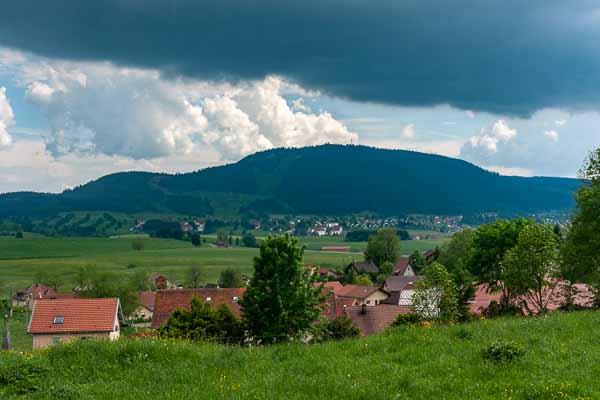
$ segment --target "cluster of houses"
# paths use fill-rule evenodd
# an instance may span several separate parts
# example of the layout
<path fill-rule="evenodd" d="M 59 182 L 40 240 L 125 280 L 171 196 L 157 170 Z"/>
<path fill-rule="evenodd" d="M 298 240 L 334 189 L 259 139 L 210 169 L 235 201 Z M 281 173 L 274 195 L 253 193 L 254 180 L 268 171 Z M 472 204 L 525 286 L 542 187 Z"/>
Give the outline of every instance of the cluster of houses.
<path fill-rule="evenodd" d="M 326 223 L 317 223 L 310 227 L 307 231 L 308 234 L 312 236 L 322 237 L 325 236 L 343 236 L 343 228 L 341 224 L 336 222 L 328 222 Z"/>
<path fill-rule="evenodd" d="M 380 333 L 391 325 L 399 315 L 413 312 L 413 298 L 416 283 L 423 278 L 415 273 L 408 257 L 402 257 L 394 265 L 393 273 L 379 286 L 367 286 L 341 283 L 339 271 L 314 265 L 305 266 L 314 274 L 318 274 L 323 281 L 316 284 L 322 286 L 325 295 L 321 313 L 322 319 L 349 318 L 363 336 Z M 58 343 L 75 339 L 103 338 L 113 340 L 118 338 L 123 317 L 118 299 L 82 299 L 71 293 L 57 293 L 53 288 L 35 284 L 13 296 L 13 305 L 26 307 L 32 312 L 27 331 L 33 336 L 33 349 L 41 348 Z M 151 278 L 158 290 L 139 292 L 139 306 L 129 318 L 141 322 L 140 327 L 159 328 L 165 324 L 176 309 L 189 310 L 194 296 L 216 308 L 225 303 L 238 318 L 242 313 L 240 303 L 247 288 L 224 288 L 212 287 L 193 289 L 178 288 L 161 274 L 152 274 Z M 492 293 L 483 285 L 477 288 L 475 295 L 468 303 L 472 314 L 480 314 L 494 301 L 499 303 L 500 293 Z M 556 281 L 553 288 L 548 288 L 544 295 L 547 300 L 547 310 L 554 310 L 564 303 L 564 282 Z M 345 273 L 379 275 L 379 268 L 371 261 L 354 261 L 346 267 Z M 579 284 L 575 288 L 575 304 L 585 307 L 591 306 L 594 299 L 593 291 L 587 285 Z M 525 302 L 524 313 L 535 312 L 535 304 Z M 435 252 L 424 252 L 425 258 L 435 257 Z"/>

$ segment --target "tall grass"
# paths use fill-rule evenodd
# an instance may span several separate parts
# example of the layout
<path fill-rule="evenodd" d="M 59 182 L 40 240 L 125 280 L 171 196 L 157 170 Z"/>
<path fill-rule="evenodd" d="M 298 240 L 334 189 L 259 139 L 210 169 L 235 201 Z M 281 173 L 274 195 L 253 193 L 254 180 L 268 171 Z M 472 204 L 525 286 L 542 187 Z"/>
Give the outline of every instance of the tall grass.
<path fill-rule="evenodd" d="M 512 318 L 480 321 L 452 327 L 403 327 L 375 337 L 314 345 L 288 344 L 262 348 L 245 348 L 155 340 L 122 340 L 116 343 L 82 342 L 24 355 L 12 353 L 0 355 L 0 398 L 153 399 L 444 399 L 600 399 L 600 339 L 598 332 L 600 314 L 593 311 L 536 318 Z M 498 363 L 485 359 L 483 350 L 498 342 L 511 342 L 523 350 L 523 355 L 510 361 Z"/>

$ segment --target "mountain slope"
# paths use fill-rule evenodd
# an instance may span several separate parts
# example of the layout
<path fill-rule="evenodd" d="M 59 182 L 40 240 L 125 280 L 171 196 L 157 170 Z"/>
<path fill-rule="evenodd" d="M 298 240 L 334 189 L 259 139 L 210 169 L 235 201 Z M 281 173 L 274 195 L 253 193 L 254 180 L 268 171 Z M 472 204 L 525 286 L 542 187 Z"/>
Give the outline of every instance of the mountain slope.
<path fill-rule="evenodd" d="M 236 163 L 202 170 L 192 173 L 172 175 L 137 172 L 112 174 L 58 195 L 27 193 L 14 193 L 0 196 L 0 215 L 16 215 L 65 211 L 99 210 L 128 212 L 172 212 L 198 215 L 219 214 L 225 209 L 232 213 L 261 212 L 273 213 L 344 214 L 367 211 L 386 214 L 421 213 L 441 213 L 452 214 L 482 212 L 504 212 L 519 213 L 555 210 L 568 210 L 573 207 L 573 194 L 580 182 L 574 179 L 508 177 L 489 172 L 464 161 L 440 156 L 408 151 L 379 149 L 361 146 L 323 145 L 296 149 L 276 149 L 254 154 Z"/>

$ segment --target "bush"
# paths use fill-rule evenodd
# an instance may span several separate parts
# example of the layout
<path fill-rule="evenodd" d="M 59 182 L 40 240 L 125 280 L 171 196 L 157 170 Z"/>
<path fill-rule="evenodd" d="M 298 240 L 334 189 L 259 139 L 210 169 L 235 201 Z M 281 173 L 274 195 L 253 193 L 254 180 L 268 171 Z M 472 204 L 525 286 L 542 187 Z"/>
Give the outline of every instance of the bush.
<path fill-rule="evenodd" d="M 503 316 L 522 316 L 523 313 L 521 308 L 513 304 L 502 301 L 499 303 L 495 301 L 492 301 L 487 308 L 483 311 L 483 315 L 487 318 L 493 318 Z"/>
<path fill-rule="evenodd" d="M 34 359 L 28 360 L 18 358 L 6 357 L 0 364 L 0 393 L 4 390 L 8 390 L 9 393 L 13 393 L 19 395 L 23 395 L 41 390 L 41 387 L 49 371 L 46 367 L 42 365 Z"/>
<path fill-rule="evenodd" d="M 525 352 L 522 348 L 515 343 L 511 341 L 497 341 L 487 347 L 483 352 L 483 358 L 490 361 L 497 363 L 509 362 L 521 357 Z"/>
<path fill-rule="evenodd" d="M 360 332 L 356 326 L 352 322 L 350 318 L 343 316 L 322 323 L 317 326 L 316 341 L 339 340 L 359 337 Z"/>
<path fill-rule="evenodd" d="M 408 314 L 400 314 L 392 324 L 393 327 L 403 326 L 410 325 L 415 325 L 420 323 L 420 319 L 418 315 L 414 313 L 410 313 Z"/>
<path fill-rule="evenodd" d="M 133 250 L 138 251 L 140 251 L 144 249 L 144 246 L 145 244 L 142 238 L 137 238 L 133 240 L 131 244 Z"/>

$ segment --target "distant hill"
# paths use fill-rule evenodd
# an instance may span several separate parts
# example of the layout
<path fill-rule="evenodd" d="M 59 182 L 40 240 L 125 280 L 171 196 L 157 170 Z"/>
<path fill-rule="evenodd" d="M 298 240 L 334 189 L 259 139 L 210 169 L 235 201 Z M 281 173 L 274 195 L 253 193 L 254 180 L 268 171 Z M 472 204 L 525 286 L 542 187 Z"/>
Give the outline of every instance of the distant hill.
<path fill-rule="evenodd" d="M 468 214 L 482 212 L 525 213 L 548 211 L 565 211 L 574 207 L 573 194 L 580 182 L 575 179 L 539 177 L 530 178 L 503 176 L 490 172 L 464 161 L 441 156 L 408 151 L 380 149 L 362 146 L 324 145 L 313 147 L 269 150 L 248 156 L 237 163 L 177 175 L 140 172 L 131 172 L 112 174 L 60 194 L 22 192 L 0 195 L 0 216 L 44 215 L 68 211 L 109 211 L 129 213 L 153 212 L 198 215 L 232 215 L 262 213 L 283 213 L 325 215 L 338 215 L 361 212 L 373 212 L 384 215 L 396 215 L 410 213 Z"/>

